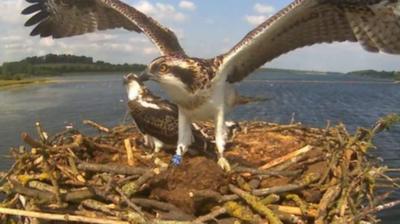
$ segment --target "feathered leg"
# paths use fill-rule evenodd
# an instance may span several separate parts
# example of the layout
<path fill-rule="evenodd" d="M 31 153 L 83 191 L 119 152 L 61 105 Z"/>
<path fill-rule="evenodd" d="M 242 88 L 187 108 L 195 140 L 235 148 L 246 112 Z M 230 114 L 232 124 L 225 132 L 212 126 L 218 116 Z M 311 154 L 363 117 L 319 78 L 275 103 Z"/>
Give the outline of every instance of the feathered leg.
<path fill-rule="evenodd" d="M 188 151 L 188 147 L 189 147 L 192 141 L 192 137 L 191 122 L 189 118 L 183 113 L 181 109 L 179 109 L 178 132 L 178 141 L 177 146 L 176 153 L 172 159 L 172 163 L 175 165 L 179 165 L 180 164 L 182 160 L 182 156 Z"/>
<path fill-rule="evenodd" d="M 225 149 L 226 141 L 227 137 L 227 133 L 225 121 L 225 105 L 221 106 L 218 112 L 215 120 L 216 134 L 215 139 L 216 137 L 216 144 L 219 158 L 218 161 L 219 166 L 226 171 L 230 171 L 230 167 L 229 163 L 225 158 L 223 154 Z"/>

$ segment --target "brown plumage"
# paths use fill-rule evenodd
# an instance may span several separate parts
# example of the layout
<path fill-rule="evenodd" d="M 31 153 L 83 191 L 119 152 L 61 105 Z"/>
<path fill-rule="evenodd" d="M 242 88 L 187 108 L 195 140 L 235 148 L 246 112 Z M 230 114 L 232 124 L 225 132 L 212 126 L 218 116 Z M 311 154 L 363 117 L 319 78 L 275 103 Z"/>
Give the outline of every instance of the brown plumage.
<path fill-rule="evenodd" d="M 164 107 L 159 108 L 161 109 L 156 109 L 148 107 L 145 107 L 137 101 L 129 100 L 128 105 L 131 116 L 134 120 L 138 129 L 139 129 L 142 134 L 153 136 L 167 145 L 174 146 L 176 145 L 178 133 L 178 112 L 176 106 L 175 106 L 174 110 L 169 110 Z M 153 102 L 161 106 L 161 102 Z"/>
<path fill-rule="evenodd" d="M 327 43 L 347 41 L 355 42 L 358 41 L 367 51 L 376 52 L 380 51 L 393 54 L 400 54 L 400 1 L 396 0 L 296 0 L 260 25 L 248 34 L 227 53 L 219 57 L 215 58 L 215 64 L 219 64 L 220 68 L 227 66 L 232 66 L 232 70 L 228 78 L 228 82 L 237 82 L 244 78 L 257 68 L 279 56 L 295 49 L 319 43 Z"/>
<path fill-rule="evenodd" d="M 29 19 L 25 24 L 27 26 L 37 25 L 31 33 L 32 36 L 39 35 L 42 37 L 52 36 L 54 38 L 60 38 L 79 35 L 107 29 L 123 28 L 130 31 L 134 31 L 139 33 L 143 32 L 159 49 L 163 55 L 173 54 L 174 53 L 185 54 L 173 32 L 159 24 L 158 22 L 142 13 L 134 8 L 118 0 L 25 0 L 33 4 L 22 11 L 22 14 L 36 14 Z"/>

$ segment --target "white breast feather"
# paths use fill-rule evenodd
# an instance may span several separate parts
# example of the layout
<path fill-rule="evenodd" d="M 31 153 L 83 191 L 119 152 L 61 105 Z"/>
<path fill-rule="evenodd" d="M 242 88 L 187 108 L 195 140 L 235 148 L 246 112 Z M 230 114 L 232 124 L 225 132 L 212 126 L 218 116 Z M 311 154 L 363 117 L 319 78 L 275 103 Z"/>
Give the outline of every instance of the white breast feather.
<path fill-rule="evenodd" d="M 134 101 L 132 100 L 136 100 L 139 96 L 142 90 L 140 85 L 138 84 L 140 83 L 134 82 L 130 82 L 127 87 L 128 97 L 128 99 Z"/>
<path fill-rule="evenodd" d="M 161 108 L 156 104 L 145 101 L 141 99 L 138 99 L 137 102 L 142 106 L 146 108 L 150 108 L 158 110 Z"/>

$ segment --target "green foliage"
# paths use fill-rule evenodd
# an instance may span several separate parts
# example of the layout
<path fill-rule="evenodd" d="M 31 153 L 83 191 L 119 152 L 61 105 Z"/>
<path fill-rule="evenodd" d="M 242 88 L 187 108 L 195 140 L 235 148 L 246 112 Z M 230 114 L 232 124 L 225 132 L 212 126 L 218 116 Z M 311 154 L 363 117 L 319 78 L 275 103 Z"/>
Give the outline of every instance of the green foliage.
<path fill-rule="evenodd" d="M 25 58 L 27 59 L 21 60 L 32 64 L 38 64 L 57 63 L 83 63 L 92 64 L 93 62 L 93 58 L 84 56 L 64 55 L 66 54 L 58 55 L 52 54 L 48 54 L 48 55 L 37 57 L 38 56 L 31 57 Z"/>
<path fill-rule="evenodd" d="M 49 55 L 38 57 L 29 57 L 18 62 L 5 62 L 0 68 L 0 79 L 21 79 L 34 76 L 48 76 L 61 75 L 65 73 L 92 72 L 102 72 L 141 71 L 145 69 L 145 65 L 139 64 L 113 64 L 102 61 L 93 62 L 93 58 L 84 56 L 65 55 L 61 55 L 47 54 Z"/>
<path fill-rule="evenodd" d="M 366 76 L 374 78 L 395 79 L 399 79 L 400 77 L 400 72 L 390 71 L 392 72 L 385 71 L 367 70 L 362 70 L 360 71 L 355 71 L 347 73 L 348 74 L 353 75 Z"/>
<path fill-rule="evenodd" d="M 395 80 L 396 80 L 400 81 L 400 71 L 396 72 L 395 72 L 394 76 Z"/>

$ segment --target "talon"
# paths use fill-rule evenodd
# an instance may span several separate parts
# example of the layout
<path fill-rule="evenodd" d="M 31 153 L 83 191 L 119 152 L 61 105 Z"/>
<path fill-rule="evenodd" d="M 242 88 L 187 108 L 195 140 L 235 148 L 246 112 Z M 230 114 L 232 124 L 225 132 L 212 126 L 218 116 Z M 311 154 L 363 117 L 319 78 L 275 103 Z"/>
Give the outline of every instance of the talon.
<path fill-rule="evenodd" d="M 221 168 L 227 172 L 229 172 L 231 169 L 229 162 L 223 157 L 221 157 L 220 159 L 219 157 L 218 164 Z"/>
<path fill-rule="evenodd" d="M 182 156 L 180 155 L 176 155 L 178 154 L 174 155 L 171 161 L 173 165 L 178 166 L 181 164 L 182 160 Z"/>

